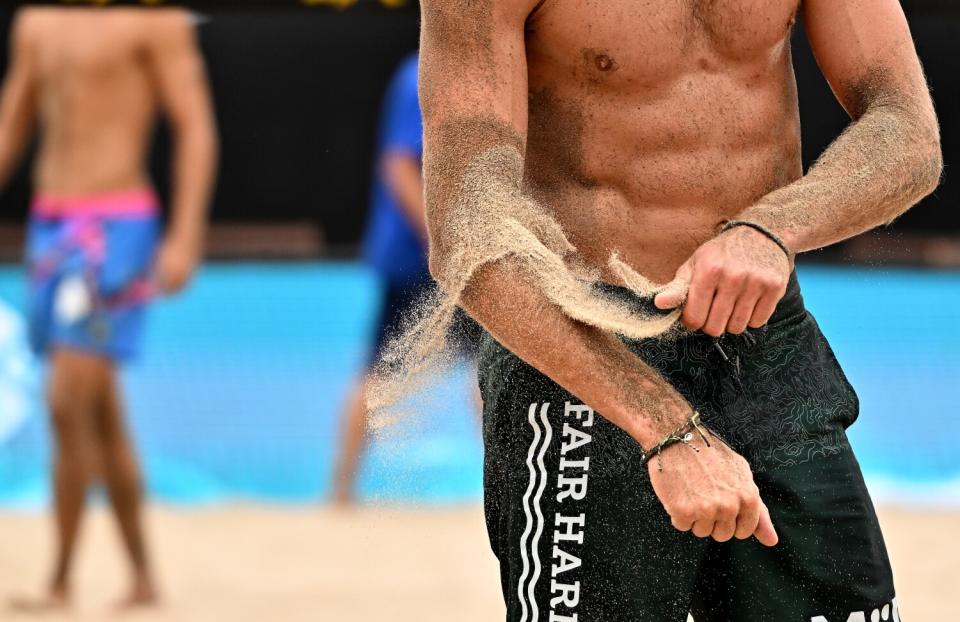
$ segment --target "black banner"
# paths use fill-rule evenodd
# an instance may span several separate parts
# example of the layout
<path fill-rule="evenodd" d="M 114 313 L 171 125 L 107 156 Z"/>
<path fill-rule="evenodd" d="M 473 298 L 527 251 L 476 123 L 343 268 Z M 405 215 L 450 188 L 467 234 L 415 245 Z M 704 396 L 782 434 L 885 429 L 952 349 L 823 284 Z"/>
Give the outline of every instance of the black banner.
<path fill-rule="evenodd" d="M 219 222 L 313 222 L 332 248 L 349 248 L 357 243 L 366 218 L 381 102 L 387 81 L 399 61 L 417 48 L 419 15 L 413 3 L 401 9 L 396 1 L 358 0 L 340 11 L 314 4 L 315 10 L 264 11 L 260 9 L 307 6 L 298 2 L 249 0 L 236 2 L 189 2 L 196 8 L 220 6 L 224 9 L 205 11 L 199 33 L 215 97 L 222 142 L 222 163 L 212 216 Z M 913 11 L 910 19 L 917 48 L 929 78 L 941 120 L 947 173 L 939 192 L 896 222 L 896 232 L 960 233 L 960 184 L 954 183 L 951 164 L 960 160 L 960 86 L 956 66 L 960 14 Z M 827 86 L 798 27 L 793 43 L 799 87 L 805 163 L 810 164 L 849 122 Z M 24 221 L 31 188 L 26 165 L 14 181 L 0 192 L 0 224 Z M 153 159 L 153 175 L 162 190 L 167 188 L 169 149 L 166 133 L 161 131 Z M 0 73 L 6 64 L 7 36 L 12 10 L 0 11 Z M 924 2 L 906 2 L 913 10 Z M 238 11 L 237 7 L 258 8 L 254 11 Z"/>
<path fill-rule="evenodd" d="M 358 8 L 363 9 L 381 9 L 398 10 L 417 8 L 417 0 L 185 0 L 181 1 L 151 0 L 35 0 L 5 3 L 9 6 L 37 5 L 88 6 L 142 6 L 146 7 L 165 6 L 181 6 L 199 10 L 260 9 L 272 10 L 291 9 L 330 9 L 341 10 Z M 960 0 L 901 0 L 906 11 L 921 10 L 933 10 L 960 11 Z"/>
<path fill-rule="evenodd" d="M 162 0 L 47 0 L 45 1 L 30 1 L 5 3 L 9 6 L 38 5 L 48 5 L 90 7 L 130 6 L 153 7 L 174 6 L 202 10 L 250 10 L 324 9 L 341 11 L 353 9 L 416 10 L 418 5 L 416 0 L 191 0 L 178 2 Z"/>

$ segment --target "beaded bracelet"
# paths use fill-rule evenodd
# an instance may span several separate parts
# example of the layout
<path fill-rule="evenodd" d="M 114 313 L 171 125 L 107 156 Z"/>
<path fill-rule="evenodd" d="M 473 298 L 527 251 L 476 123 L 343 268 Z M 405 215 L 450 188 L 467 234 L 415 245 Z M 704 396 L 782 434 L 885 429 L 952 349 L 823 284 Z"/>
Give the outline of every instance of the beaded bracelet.
<path fill-rule="evenodd" d="M 708 447 L 712 447 L 705 433 L 705 429 L 700 420 L 700 413 L 695 410 L 690 419 L 676 430 L 664 438 L 655 446 L 648 450 L 644 450 L 642 456 L 642 464 L 646 465 L 656 456 L 658 460 L 658 467 L 659 471 L 663 472 L 663 466 L 661 454 L 663 450 L 673 445 L 682 443 L 699 453 L 699 449 L 690 443 L 694 440 L 694 432 L 696 432 Z"/>

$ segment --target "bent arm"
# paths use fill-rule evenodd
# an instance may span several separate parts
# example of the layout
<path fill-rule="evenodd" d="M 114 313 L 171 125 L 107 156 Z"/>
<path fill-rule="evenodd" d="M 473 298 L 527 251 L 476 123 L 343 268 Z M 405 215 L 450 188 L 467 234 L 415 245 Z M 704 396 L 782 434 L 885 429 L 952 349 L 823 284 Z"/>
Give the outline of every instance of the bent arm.
<path fill-rule="evenodd" d="M 0 95 L 0 189 L 5 186 L 17 165 L 30 138 L 34 127 L 36 114 L 36 88 L 28 43 L 29 12 L 20 12 L 12 28 L 10 64 Z"/>
<path fill-rule="evenodd" d="M 740 217 L 758 222 L 777 232 L 795 253 L 819 248 L 848 238 L 895 219 L 937 187 L 943 167 L 937 119 L 904 14 L 897 0 L 862 2 L 830 0 L 807 0 L 804 4 L 805 27 L 818 63 L 837 97 L 854 121 L 801 180 L 771 193 L 743 213 Z"/>
<path fill-rule="evenodd" d="M 691 408 L 680 395 L 653 370 L 641 362 L 614 335 L 569 317 L 543 291 L 526 263 L 515 253 L 497 253 L 490 226 L 507 226 L 502 215 L 530 199 L 522 194 L 523 160 L 527 120 L 527 83 L 523 24 L 535 0 L 482 2 L 459 0 L 423 0 L 422 9 L 420 93 L 424 122 L 424 172 L 426 208 L 429 228 L 431 270 L 443 286 L 464 276 L 459 268 L 470 264 L 471 274 L 459 301 L 499 342 L 627 432 L 644 447 L 650 447 L 691 416 Z M 474 261 L 457 261 L 472 253 L 481 259 Z M 484 260 L 485 251 L 495 256 Z"/>
<path fill-rule="evenodd" d="M 185 13 L 176 9 L 159 18 L 152 30 L 151 58 L 163 107 L 170 124 L 174 142 L 172 169 L 173 173 L 172 212 L 169 235 L 200 247 L 205 232 L 207 208 L 215 178 L 218 152 L 218 143 L 212 103 L 202 58 L 198 48 L 194 31 Z"/>

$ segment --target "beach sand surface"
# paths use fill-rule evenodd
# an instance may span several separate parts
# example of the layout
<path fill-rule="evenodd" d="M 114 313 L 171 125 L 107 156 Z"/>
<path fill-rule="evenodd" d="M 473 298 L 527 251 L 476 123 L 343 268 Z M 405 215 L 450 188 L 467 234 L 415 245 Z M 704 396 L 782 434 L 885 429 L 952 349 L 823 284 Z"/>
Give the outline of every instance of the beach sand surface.
<path fill-rule="evenodd" d="M 503 620 L 497 565 L 489 549 L 480 506 L 434 510 L 368 507 L 349 510 L 233 505 L 198 509 L 152 507 L 147 518 L 164 601 L 158 609 L 119 616 L 112 612 L 112 603 L 122 594 L 126 579 L 113 524 L 104 507 L 92 510 L 85 521 L 74 586 L 76 598 L 70 615 L 26 615 L 9 609 L 9 600 L 38 594 L 51 553 L 52 527 L 48 518 L 39 514 L 0 512 L 0 620 L 14 622 L 33 619 L 99 621 L 116 619 L 163 622 L 230 622 L 371 621 L 463 622 Z M 953 533 L 960 525 L 960 512 L 885 508 L 880 513 L 897 576 L 902 613 L 908 621 L 960 620 L 960 543 Z"/>

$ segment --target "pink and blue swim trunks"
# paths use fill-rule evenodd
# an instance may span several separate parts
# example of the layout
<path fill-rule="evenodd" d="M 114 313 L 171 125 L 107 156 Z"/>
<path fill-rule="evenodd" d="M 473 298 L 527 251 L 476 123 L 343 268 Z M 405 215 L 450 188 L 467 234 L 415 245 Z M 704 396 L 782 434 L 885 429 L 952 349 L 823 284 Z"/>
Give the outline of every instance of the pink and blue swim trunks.
<path fill-rule="evenodd" d="M 151 189 L 78 197 L 62 197 L 38 194 L 33 201 L 27 244 L 27 263 L 30 277 L 29 298 L 29 318 L 31 341 L 36 353 L 45 354 L 55 347 L 66 347 L 96 354 L 120 361 L 134 357 L 139 349 L 146 305 L 153 294 L 150 275 L 160 234 L 159 201 Z"/>

